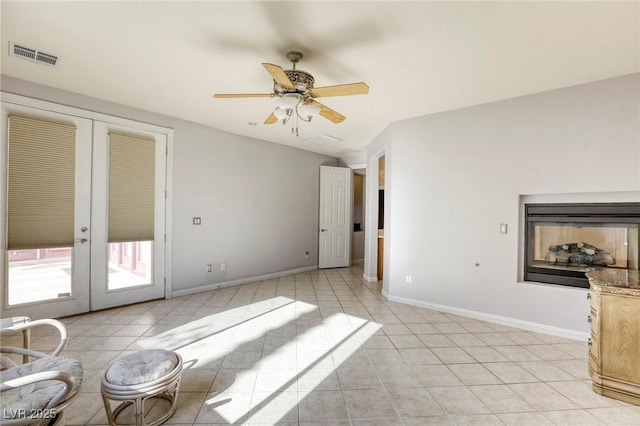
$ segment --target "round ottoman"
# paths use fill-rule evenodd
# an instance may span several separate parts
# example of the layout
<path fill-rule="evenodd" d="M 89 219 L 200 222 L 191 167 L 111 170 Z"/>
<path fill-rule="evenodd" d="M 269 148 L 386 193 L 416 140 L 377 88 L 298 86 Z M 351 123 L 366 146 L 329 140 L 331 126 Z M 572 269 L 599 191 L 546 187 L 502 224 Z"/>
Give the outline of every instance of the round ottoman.
<path fill-rule="evenodd" d="M 110 425 L 116 425 L 116 418 L 126 407 L 133 404 L 135 412 L 135 421 L 137 426 L 149 426 L 162 424 L 174 414 L 176 407 L 178 391 L 182 372 L 182 359 L 178 353 L 161 349 L 154 349 L 137 352 L 124 357 L 116 361 L 108 367 L 102 377 L 101 384 L 101 392 L 107 417 Z M 144 405 L 146 400 L 155 397 L 165 398 L 171 405 L 169 411 L 158 419 L 150 423 L 145 423 L 145 412 Z M 112 411 L 110 401 L 123 401 Z"/>

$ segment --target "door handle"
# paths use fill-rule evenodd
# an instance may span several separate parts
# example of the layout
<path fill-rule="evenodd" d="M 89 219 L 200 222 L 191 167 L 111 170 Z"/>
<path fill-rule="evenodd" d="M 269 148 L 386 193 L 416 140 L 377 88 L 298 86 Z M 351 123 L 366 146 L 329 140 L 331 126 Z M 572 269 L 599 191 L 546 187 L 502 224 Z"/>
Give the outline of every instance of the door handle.
<path fill-rule="evenodd" d="M 74 243 L 86 244 L 88 241 L 88 239 L 86 238 L 80 238 L 82 239 L 78 239 L 74 240 Z"/>
<path fill-rule="evenodd" d="M 329 230 L 325 229 L 320 229 L 320 232 L 326 232 Z"/>

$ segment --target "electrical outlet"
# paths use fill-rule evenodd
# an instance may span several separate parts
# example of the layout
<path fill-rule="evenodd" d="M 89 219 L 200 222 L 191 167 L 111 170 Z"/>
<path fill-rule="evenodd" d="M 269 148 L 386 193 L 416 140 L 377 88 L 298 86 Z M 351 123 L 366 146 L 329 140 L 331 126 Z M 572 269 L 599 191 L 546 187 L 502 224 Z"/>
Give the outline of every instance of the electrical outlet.
<path fill-rule="evenodd" d="M 201 217 L 193 217 L 193 225 L 201 225 Z"/>
<path fill-rule="evenodd" d="M 226 263 L 222 263 L 221 265 L 220 263 L 220 270 L 222 271 L 226 270 Z"/>
<path fill-rule="evenodd" d="M 211 264 L 207 264 L 206 267 L 206 271 L 207 273 L 212 272 L 212 266 Z"/>
<path fill-rule="evenodd" d="M 405 278 L 405 282 L 408 283 L 412 283 L 412 276 L 410 275 L 406 275 Z"/>

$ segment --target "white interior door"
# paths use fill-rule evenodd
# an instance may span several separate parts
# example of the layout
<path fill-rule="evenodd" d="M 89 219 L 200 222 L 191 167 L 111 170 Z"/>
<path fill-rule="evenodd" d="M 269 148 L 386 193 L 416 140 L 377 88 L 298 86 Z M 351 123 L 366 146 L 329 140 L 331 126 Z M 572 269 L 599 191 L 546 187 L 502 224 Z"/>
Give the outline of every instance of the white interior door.
<path fill-rule="evenodd" d="M 352 221 L 351 197 L 352 187 L 352 170 L 348 168 L 325 166 L 320 167 L 320 196 L 319 227 L 319 253 L 318 268 L 325 268 L 344 267 L 350 265 L 350 257 Z"/>
<path fill-rule="evenodd" d="M 26 315 L 32 318 L 58 317 L 89 311 L 90 252 L 91 228 L 90 222 L 92 121 L 84 118 L 3 102 L 1 111 L 2 129 L 0 165 L 0 190 L 2 197 L 0 244 L 1 254 L 0 259 L 2 287 L 0 309 L 1 318 Z M 60 237 L 51 238 L 51 228 L 65 228 Z M 19 236 L 25 229 L 35 231 L 24 238 Z"/>
<path fill-rule="evenodd" d="M 96 310 L 165 297 L 165 226 L 167 135 L 153 132 L 133 129 L 118 125 L 94 121 L 93 199 L 92 220 L 93 226 L 91 274 L 91 309 Z M 147 199 L 148 203 L 140 205 L 140 199 Z M 122 216 L 118 222 L 116 215 Z"/>

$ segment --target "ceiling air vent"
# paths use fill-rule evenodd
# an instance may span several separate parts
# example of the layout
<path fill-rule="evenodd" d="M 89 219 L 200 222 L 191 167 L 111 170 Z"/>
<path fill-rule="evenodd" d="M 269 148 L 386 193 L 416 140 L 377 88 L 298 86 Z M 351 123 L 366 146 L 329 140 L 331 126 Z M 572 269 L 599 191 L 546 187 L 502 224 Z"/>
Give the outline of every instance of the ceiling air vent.
<path fill-rule="evenodd" d="M 330 135 L 324 134 L 323 134 L 315 136 L 309 137 L 304 138 L 305 141 L 321 145 L 325 145 L 326 144 L 339 142 L 342 140 L 341 139 Z"/>
<path fill-rule="evenodd" d="M 32 62 L 44 64 L 51 66 L 55 66 L 59 59 L 58 57 L 35 49 L 20 45 L 10 42 L 9 49 L 9 55 L 19 57 L 28 60 Z"/>

